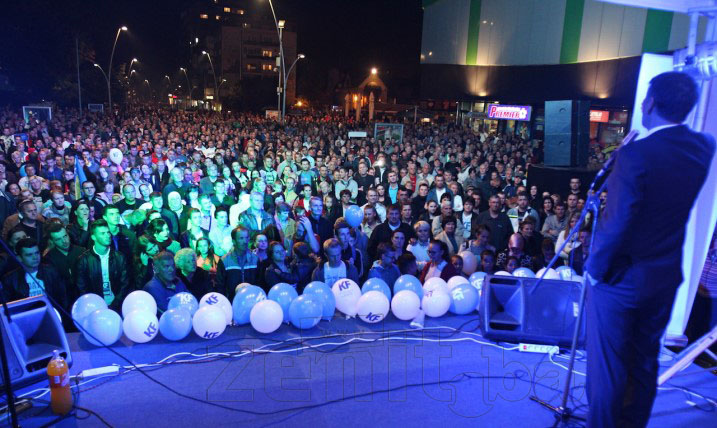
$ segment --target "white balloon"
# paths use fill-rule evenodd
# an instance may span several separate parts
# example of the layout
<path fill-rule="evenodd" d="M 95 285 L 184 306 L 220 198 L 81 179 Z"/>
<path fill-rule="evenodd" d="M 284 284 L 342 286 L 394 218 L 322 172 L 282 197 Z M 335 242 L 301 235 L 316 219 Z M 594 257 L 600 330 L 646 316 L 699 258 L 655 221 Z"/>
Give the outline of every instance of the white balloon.
<path fill-rule="evenodd" d="M 233 314 L 232 306 L 227 297 L 219 293 L 215 292 L 211 292 L 206 294 L 201 298 L 199 308 L 210 305 L 215 305 L 221 308 L 224 312 L 227 325 L 231 325 Z"/>
<path fill-rule="evenodd" d="M 468 284 L 469 283 L 468 279 L 460 275 L 458 275 L 449 279 L 447 283 L 447 287 L 449 291 L 456 287 L 457 286 L 464 283 Z"/>
<path fill-rule="evenodd" d="M 360 319 L 368 323 L 377 323 L 383 320 L 388 314 L 390 306 L 388 299 L 382 292 L 375 290 L 371 290 L 361 296 L 357 304 L 357 314 Z"/>
<path fill-rule="evenodd" d="M 195 332 L 199 337 L 207 339 L 213 339 L 220 336 L 226 328 L 226 320 L 223 309 L 215 305 L 207 305 L 197 310 L 193 318 L 193 328 Z"/>
<path fill-rule="evenodd" d="M 432 317 L 439 317 L 445 315 L 449 308 L 450 307 L 451 299 L 450 295 L 440 290 L 434 290 L 425 292 L 422 301 L 422 308 L 426 315 Z"/>
<path fill-rule="evenodd" d="M 85 331 L 82 332 L 86 339 L 95 346 L 110 346 L 121 338 L 123 331 L 121 317 L 116 312 L 106 308 L 107 309 L 98 309 L 83 319 L 82 326 Z"/>
<path fill-rule="evenodd" d="M 478 259 L 475 254 L 474 254 L 469 250 L 465 250 L 459 253 L 459 254 L 463 260 L 463 271 L 466 275 L 470 275 L 474 273 L 478 266 Z"/>
<path fill-rule="evenodd" d="M 357 304 L 362 295 L 359 286 L 353 281 L 349 279 L 340 279 L 333 284 L 332 289 L 336 302 L 336 308 L 341 312 L 350 317 L 356 316 L 357 311 Z"/>
<path fill-rule="evenodd" d="M 129 313 L 125 318 L 122 325 L 125 336 L 133 342 L 138 343 L 145 343 L 151 341 L 156 336 L 159 331 L 159 323 L 157 318 L 153 312 L 148 312 L 144 310 L 138 309 Z"/>
<path fill-rule="evenodd" d="M 561 279 L 559 274 L 554 269 L 550 268 L 546 274 L 544 279 L 554 280 L 553 279 L 559 280 Z M 545 272 L 545 268 L 541 268 L 536 274 L 536 278 L 541 278 L 544 272 Z"/>
<path fill-rule="evenodd" d="M 99 295 L 92 293 L 88 293 L 79 297 L 74 303 L 71 310 L 71 316 L 76 325 L 80 325 L 88 315 L 89 316 L 93 312 L 100 309 L 107 309 L 108 307 L 104 299 Z"/>
<path fill-rule="evenodd" d="M 117 165 L 118 165 L 122 162 L 123 158 L 123 154 L 118 148 L 114 148 L 110 150 L 109 155 L 110 160 Z"/>
<path fill-rule="evenodd" d="M 448 284 L 440 277 L 432 277 L 425 281 L 423 285 L 424 294 L 429 291 L 433 291 L 434 290 L 439 289 L 445 293 L 445 294 L 449 294 Z"/>
<path fill-rule="evenodd" d="M 280 326 L 283 320 L 283 311 L 280 305 L 275 301 L 266 299 L 255 304 L 250 313 L 250 321 L 253 328 L 260 333 L 271 333 L 277 330 Z"/>
<path fill-rule="evenodd" d="M 395 317 L 401 320 L 407 321 L 413 319 L 417 316 L 420 309 L 421 302 L 416 293 L 409 290 L 402 290 L 395 294 L 391 302 L 391 310 Z"/>
<path fill-rule="evenodd" d="M 494 275 L 499 276 L 497 275 L 504 276 L 511 276 L 513 275 L 506 271 L 499 271 L 494 274 Z"/>
<path fill-rule="evenodd" d="M 122 305 L 122 315 L 125 319 L 128 315 L 128 314 L 136 310 L 139 310 L 147 312 L 155 316 L 157 311 L 157 306 L 155 301 L 151 294 L 142 290 L 136 290 L 127 295 Z"/>

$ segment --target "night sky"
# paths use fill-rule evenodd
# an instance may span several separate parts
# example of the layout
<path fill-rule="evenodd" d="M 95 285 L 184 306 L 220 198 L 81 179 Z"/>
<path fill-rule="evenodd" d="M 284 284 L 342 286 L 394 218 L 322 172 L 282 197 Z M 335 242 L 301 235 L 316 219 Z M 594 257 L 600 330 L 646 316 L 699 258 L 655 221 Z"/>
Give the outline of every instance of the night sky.
<path fill-rule="evenodd" d="M 165 74 L 175 75 L 179 68 L 188 64 L 188 40 L 184 40 L 180 15 L 185 6 L 197 2 L 189 0 L 129 0 L 105 1 L 56 0 L 9 1 L 3 8 L 4 21 L 0 28 L 0 73 L 7 75 L 16 90 L 11 100 L 0 101 L 30 102 L 53 97 L 52 87 L 57 91 L 66 82 L 76 78 L 74 42 L 76 33 L 95 49 L 97 62 L 106 70 L 114 37 L 118 27 L 126 25 L 130 30 L 120 36 L 113 64 L 118 65 L 135 57 L 141 60 L 139 71 L 152 82 L 159 82 Z M 334 69 L 351 77 L 352 84 L 357 85 L 368 73 L 372 66 L 378 67 L 393 96 L 405 99 L 418 98 L 420 41 L 421 35 L 422 13 L 420 0 L 276 0 L 274 4 L 278 16 L 296 25 L 299 51 L 308 56 L 298 67 L 298 95 L 309 96 L 322 89 L 330 70 Z M 102 97 L 103 77 L 89 62 L 81 64 L 82 86 L 88 97 Z M 252 7 L 269 9 L 267 0 L 254 0 Z"/>

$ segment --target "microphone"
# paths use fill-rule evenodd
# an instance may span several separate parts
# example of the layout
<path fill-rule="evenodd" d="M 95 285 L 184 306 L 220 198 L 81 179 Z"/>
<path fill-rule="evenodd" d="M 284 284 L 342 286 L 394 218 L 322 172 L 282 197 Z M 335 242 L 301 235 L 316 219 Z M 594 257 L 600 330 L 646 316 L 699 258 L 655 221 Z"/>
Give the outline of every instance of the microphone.
<path fill-rule="evenodd" d="M 628 144 L 638 137 L 639 133 L 639 130 L 633 129 L 624 137 L 622 142 L 619 147 L 614 150 L 610 157 L 605 163 L 602 168 L 597 174 L 594 183 L 600 178 L 611 168 L 614 161 L 615 161 L 616 155 L 620 148 Z"/>

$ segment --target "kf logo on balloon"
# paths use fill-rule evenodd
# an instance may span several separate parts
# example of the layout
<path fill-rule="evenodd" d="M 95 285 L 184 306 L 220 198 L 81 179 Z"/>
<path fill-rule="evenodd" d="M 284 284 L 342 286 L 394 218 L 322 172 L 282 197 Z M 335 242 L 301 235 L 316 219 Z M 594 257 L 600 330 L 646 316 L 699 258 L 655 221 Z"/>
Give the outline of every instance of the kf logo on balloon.
<path fill-rule="evenodd" d="M 219 333 L 217 332 L 208 332 L 208 331 L 204 333 L 203 338 L 210 339 L 216 338 L 217 337 Z"/>
<path fill-rule="evenodd" d="M 209 305 L 214 305 L 212 304 L 218 303 L 218 299 L 216 295 L 212 295 L 204 301 Z"/>
<path fill-rule="evenodd" d="M 142 333 L 145 335 L 150 338 L 154 336 L 157 332 L 157 326 L 154 325 L 154 323 L 150 323 L 146 330 Z"/>
<path fill-rule="evenodd" d="M 381 317 L 381 316 L 377 314 L 372 314 L 370 311 L 365 317 L 367 321 L 372 322 L 378 321 Z"/>

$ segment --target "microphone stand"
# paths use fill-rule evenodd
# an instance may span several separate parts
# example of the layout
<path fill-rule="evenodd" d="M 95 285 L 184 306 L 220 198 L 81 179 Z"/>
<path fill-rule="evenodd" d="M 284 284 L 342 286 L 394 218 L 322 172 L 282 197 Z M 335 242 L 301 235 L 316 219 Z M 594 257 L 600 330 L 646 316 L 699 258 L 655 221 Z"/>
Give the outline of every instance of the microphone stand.
<path fill-rule="evenodd" d="M 595 177 L 588 191 L 588 197 L 580 217 L 553 258 L 545 268 L 541 276 L 528 293 L 532 294 L 542 282 L 549 269 L 554 266 L 563 250 L 571 240 L 581 229 L 587 218 L 588 213 L 592 213 L 591 224 L 591 237 L 589 255 L 592 250 L 600 208 L 599 194 L 606 188 L 607 180 L 603 181 L 598 190 L 594 191 L 598 181 L 607 174 L 611 167 L 619 150 L 616 149 Z M 560 405 L 555 407 L 534 395 L 529 398 L 554 412 L 556 420 L 556 425 L 561 422 L 566 423 L 570 418 L 585 421 L 584 417 L 576 416 L 567 404 L 569 397 L 578 340 L 581 326 L 588 283 L 591 279 L 585 270 L 584 279 L 581 285 L 579 301 L 579 306 L 572 338 L 570 359 L 567 369 L 567 378 L 563 391 Z M 624 139 L 622 145 L 627 144 L 637 136 L 638 132 L 634 129 Z"/>

